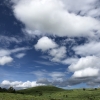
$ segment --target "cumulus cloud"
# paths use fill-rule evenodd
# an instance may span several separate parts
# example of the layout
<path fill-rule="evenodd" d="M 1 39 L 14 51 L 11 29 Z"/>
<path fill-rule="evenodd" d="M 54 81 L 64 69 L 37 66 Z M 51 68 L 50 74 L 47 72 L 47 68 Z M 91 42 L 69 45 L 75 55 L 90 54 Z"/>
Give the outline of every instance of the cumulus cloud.
<path fill-rule="evenodd" d="M 78 58 L 68 58 L 64 60 L 63 59 L 62 63 L 65 64 L 69 65 L 75 63 L 80 59 Z"/>
<path fill-rule="evenodd" d="M 72 76 L 73 77 L 87 77 L 94 76 L 98 76 L 99 74 L 100 69 L 99 68 L 100 62 L 100 58 L 98 57 L 92 56 L 88 56 L 86 57 L 80 58 L 77 62 L 72 64 L 68 67 L 70 69 L 68 70 L 74 73 Z"/>
<path fill-rule="evenodd" d="M 13 81 L 5 80 L 1 82 L 0 86 L 7 88 L 11 87 L 11 86 L 18 90 L 19 89 L 24 89 L 37 86 L 41 85 L 45 85 L 43 84 L 37 84 L 36 81 L 31 81 L 33 82 L 29 81 L 24 82 L 20 81 Z"/>
<path fill-rule="evenodd" d="M 75 85 L 82 83 L 84 83 L 90 86 L 94 85 L 94 86 L 100 83 L 100 81 L 98 79 L 100 76 L 100 67 L 99 69 L 100 62 L 100 58 L 95 56 L 86 56 L 88 57 L 83 57 L 79 59 L 70 59 L 67 63 L 67 61 L 66 59 L 64 63 L 67 64 L 72 64 L 68 67 L 69 71 L 70 73 L 71 71 L 70 75 L 72 72 L 71 78 L 70 76 L 67 80 L 67 77 L 68 73 L 64 72 L 53 72 L 41 71 L 43 72 L 39 74 L 39 75 L 44 77 L 49 79 L 42 79 L 42 78 L 41 76 L 41 80 L 37 81 L 37 83 L 40 83 L 53 85 L 63 87 Z M 48 78 L 48 76 L 50 77 L 52 78 Z"/>
<path fill-rule="evenodd" d="M 76 1 L 70 0 L 64 0 L 64 1 L 66 4 L 67 5 L 66 8 L 68 11 L 78 14 L 82 16 L 89 16 L 99 19 L 100 13 L 98 13 L 100 10 L 100 5 L 99 7 L 100 3 L 99 0 L 83 0 L 85 1 L 81 0 L 74 0 Z"/>
<path fill-rule="evenodd" d="M 39 49 L 43 51 L 44 51 L 54 48 L 58 46 L 53 40 L 45 36 L 41 38 L 40 38 L 35 46 L 34 46 L 36 50 L 40 50 Z"/>
<path fill-rule="evenodd" d="M 51 82 L 46 79 L 42 79 L 38 81 L 38 83 L 42 83 L 51 84 L 62 86 L 73 85 L 79 84 L 83 82 L 84 84 L 84 82 L 88 84 L 94 84 L 98 81 L 94 81 L 94 76 L 95 78 L 99 77 L 100 67 L 99 69 L 100 62 L 99 64 L 100 58 L 100 52 L 99 54 L 100 48 L 100 43 L 96 41 L 92 42 L 86 43 L 83 45 L 78 45 L 82 43 L 84 41 L 77 41 L 73 38 L 71 37 L 83 37 L 87 38 L 92 37 L 94 40 L 94 36 L 98 38 L 99 37 L 100 37 L 100 9 L 98 0 L 47 0 L 28 0 L 30 1 L 24 0 L 11 0 L 13 3 L 13 10 L 15 17 L 25 25 L 25 27 L 24 31 L 31 35 L 39 35 L 41 36 L 46 35 L 38 40 L 37 44 L 34 46 L 36 50 L 40 50 L 47 53 L 49 57 L 47 58 L 48 57 L 44 58 L 54 62 L 59 62 L 63 64 L 69 65 L 68 68 L 71 75 L 72 73 L 72 77 L 67 80 L 64 81 L 62 77 L 66 77 L 65 73 L 59 72 L 50 72 L 52 73 L 45 71 L 35 71 L 32 73 L 38 77 L 50 77 L 53 81 Z M 57 45 L 55 41 L 45 36 L 49 36 L 50 35 L 52 36 L 65 37 L 65 36 L 69 37 L 69 40 L 67 39 L 62 42 L 64 43 L 59 42 L 64 46 Z M 0 55 L 2 57 L 6 55 L 7 56 L 20 51 L 21 50 L 18 49 L 14 50 L 10 50 L 12 51 L 6 50 L 1 50 L 2 53 Z M 74 54 L 73 50 L 71 53 L 72 48 L 75 52 L 75 56 L 76 58 L 71 57 L 72 58 L 68 58 L 66 54 L 72 55 Z M 52 65 L 49 63 L 37 61 L 36 63 L 39 63 L 47 65 Z M 24 56 L 19 54 L 20 55 L 15 55 L 20 58 Z M 76 46 L 72 47 L 74 46 L 72 45 L 77 45 L 79 46 Z M 67 46 L 69 47 L 67 49 L 66 45 Z M 15 39 L 12 41 L 16 41 Z M 81 57 L 79 58 L 76 57 Z"/>
<path fill-rule="evenodd" d="M 65 7 L 69 10 L 67 11 L 70 11 L 77 14 L 79 13 L 77 12 L 81 12 L 79 14 L 82 15 L 86 15 L 89 11 L 93 10 L 96 6 L 95 2 L 96 4 L 98 0 L 83 0 L 85 1 L 81 0 L 74 0 L 76 1 L 70 0 L 63 0 L 64 2 L 64 4 L 65 2 L 67 6 Z M 74 8 L 74 9 L 73 10 L 73 8 Z M 96 8 L 96 10 L 97 10 L 97 9 Z"/>
<path fill-rule="evenodd" d="M 14 59 L 9 56 L 2 56 L 4 57 L 0 57 L 0 65 L 4 65 L 13 61 L 13 60 Z"/>
<path fill-rule="evenodd" d="M 66 1 L 66 3 L 64 2 L 64 0 L 30 0 L 30 1 L 27 1 L 27 0 L 18 0 L 19 1 L 13 2 L 15 4 L 13 5 L 13 12 L 14 12 L 15 17 L 21 21 L 23 23 L 25 24 L 26 27 L 29 30 L 33 31 L 33 34 L 34 34 L 34 31 L 38 30 L 37 31 L 40 31 L 42 35 L 42 33 L 49 34 L 49 35 L 57 35 L 57 36 L 61 36 L 62 38 L 63 36 L 69 36 L 69 37 L 73 37 L 73 36 L 92 36 L 96 34 L 94 32 L 92 32 L 94 30 L 100 31 L 100 22 L 94 18 L 90 16 L 80 16 L 75 14 L 74 12 L 73 13 L 70 13 L 68 12 L 68 8 L 72 10 L 72 8 L 69 8 L 69 6 L 68 6 L 69 4 L 71 5 L 70 3 L 72 3 L 72 7 L 73 7 L 73 5 L 75 5 L 75 7 L 74 7 L 77 10 L 77 8 L 79 9 L 79 6 L 77 6 L 77 2 L 80 2 L 80 0 L 77 0 L 77 2 L 76 3 L 71 2 L 68 0 Z M 88 2 L 83 2 L 83 3 L 81 2 L 81 4 L 83 5 L 83 4 L 85 5 L 85 4 L 87 4 L 87 3 L 90 4 L 92 2 L 88 0 Z M 81 7 L 80 5 L 81 9 L 85 10 L 84 9 L 87 9 L 88 6 L 86 8 L 84 8 L 84 6 Z M 66 7 L 68 7 L 66 10 Z M 36 31 L 35 34 L 36 34 Z"/>
<path fill-rule="evenodd" d="M 62 59 L 66 57 L 66 51 L 67 53 L 66 48 L 67 47 L 63 46 L 58 48 L 52 49 L 49 51 L 49 55 L 53 57 L 51 60 L 52 61 L 57 62 L 61 62 Z"/>
<path fill-rule="evenodd" d="M 99 69 L 91 68 L 85 68 L 85 69 L 77 71 L 75 71 L 72 77 L 84 77 L 97 76 L 99 75 Z"/>
<path fill-rule="evenodd" d="M 84 45 L 80 45 L 75 47 L 73 47 L 73 51 L 74 50 L 76 54 L 83 56 L 87 56 L 91 55 L 100 56 L 100 42 L 92 41 L 94 42 L 85 43 Z"/>
<path fill-rule="evenodd" d="M 25 55 L 25 53 L 20 53 L 14 56 L 18 58 L 23 58 Z"/>
<path fill-rule="evenodd" d="M 79 70 L 90 67 L 93 68 L 99 68 L 100 62 L 100 58 L 98 57 L 92 56 L 88 56 L 86 57 L 80 58 L 77 62 L 70 65 L 69 68 L 70 71 L 75 71 Z"/>
<path fill-rule="evenodd" d="M 44 52 L 45 51 L 47 51 L 48 55 L 50 56 L 49 59 L 54 62 L 62 62 L 60 61 L 66 57 L 67 50 L 66 52 L 66 47 L 64 46 L 59 47 L 54 41 L 49 38 L 45 36 L 45 37 L 40 38 L 35 46 L 34 46 L 36 50 L 40 50 L 39 49 Z"/>

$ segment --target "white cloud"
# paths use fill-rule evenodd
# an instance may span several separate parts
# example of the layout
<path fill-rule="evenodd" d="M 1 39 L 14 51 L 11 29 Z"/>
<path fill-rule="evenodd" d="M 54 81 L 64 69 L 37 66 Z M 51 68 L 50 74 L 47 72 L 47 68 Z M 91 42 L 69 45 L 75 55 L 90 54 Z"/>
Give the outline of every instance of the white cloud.
<path fill-rule="evenodd" d="M 49 72 L 45 70 L 40 70 L 42 71 L 34 71 L 30 73 L 33 74 L 40 80 L 46 78 L 50 77 L 49 78 L 50 80 L 55 81 L 59 80 L 59 81 L 63 80 L 63 79 L 66 75 L 66 73 L 64 72 L 57 71 Z"/>
<path fill-rule="evenodd" d="M 27 47 L 22 47 L 20 48 L 16 48 L 9 51 L 12 53 L 14 53 L 22 51 L 29 50 L 31 48 Z"/>
<path fill-rule="evenodd" d="M 62 61 L 63 64 L 70 64 L 68 65 L 75 63 L 80 59 L 78 58 L 68 58 Z"/>
<path fill-rule="evenodd" d="M 69 68 L 70 71 L 75 71 L 87 68 L 89 67 L 94 68 L 99 68 L 100 62 L 100 58 L 98 57 L 92 56 L 88 56 L 86 57 L 80 58 L 77 62 L 70 65 Z"/>
<path fill-rule="evenodd" d="M 49 66 L 53 66 L 55 63 L 44 61 L 33 61 L 40 64 Z"/>
<path fill-rule="evenodd" d="M 39 33 L 40 35 L 40 32 L 44 34 L 44 33 L 47 34 L 61 36 L 61 37 L 66 36 L 71 36 L 69 37 L 78 36 L 92 36 L 94 35 L 94 31 L 93 33 L 92 30 L 96 30 L 100 31 L 100 22 L 94 18 L 93 18 L 89 16 L 80 16 L 73 13 L 69 13 L 67 9 L 66 10 L 67 6 L 71 11 L 73 6 L 75 8 L 75 11 L 81 7 L 82 10 L 90 9 L 90 5 L 88 9 L 87 7 L 89 6 L 85 6 L 85 9 L 83 5 L 88 5 L 92 2 L 89 0 L 86 2 L 79 2 L 83 0 L 78 0 L 73 3 L 73 1 L 71 2 L 68 0 L 67 0 L 65 4 L 64 0 L 28 0 L 30 1 L 24 0 L 19 0 L 15 2 L 14 1 L 13 10 L 14 14 L 16 18 L 20 20 L 21 22 L 25 24 L 27 30 L 28 27 L 28 30 L 33 31 L 33 35 L 35 30 L 40 31 Z M 70 4 L 71 8 L 69 8 L 69 6 Z M 78 6 L 77 5 L 78 2 Z M 79 5 L 80 4 L 81 4 L 80 6 Z M 76 5 L 74 6 L 72 5 Z M 82 5 L 82 8 L 81 6 Z M 36 35 L 36 32 L 35 33 Z"/>
<path fill-rule="evenodd" d="M 94 9 L 89 11 L 88 14 L 89 16 L 96 17 L 100 16 L 99 11 L 100 13 L 100 8 L 98 9 Z"/>
<path fill-rule="evenodd" d="M 83 44 L 85 45 L 80 45 L 73 48 L 73 50 L 74 50 L 76 54 L 83 56 L 93 55 L 100 56 L 100 42 L 93 41 L 93 42 Z"/>
<path fill-rule="evenodd" d="M 64 79 L 62 78 L 66 76 L 67 75 L 63 72 L 51 72 L 53 73 L 49 73 L 49 76 L 53 78 L 53 80 L 56 80 L 59 81 L 57 80 L 61 81 Z"/>
<path fill-rule="evenodd" d="M 64 2 L 65 4 L 66 2 L 67 7 L 66 5 L 67 10 L 73 12 L 74 13 L 78 13 L 80 10 L 80 14 L 83 15 L 87 13 L 89 11 L 93 9 L 96 5 L 94 4 L 98 1 L 96 0 L 74 0 L 76 1 L 72 0 L 63 0 Z M 74 9 L 73 10 L 73 8 L 74 8 Z"/>
<path fill-rule="evenodd" d="M 20 53 L 14 56 L 18 58 L 23 58 L 25 55 L 25 53 Z"/>
<path fill-rule="evenodd" d="M 94 76 L 92 77 L 97 76 L 99 75 L 99 73 L 100 70 L 99 69 L 91 68 L 85 68 L 85 69 L 77 71 L 76 70 L 72 76 L 73 77 L 91 77 Z"/>
<path fill-rule="evenodd" d="M 12 54 L 13 53 L 19 52 L 31 49 L 27 47 L 20 47 L 22 48 L 17 48 L 9 50 L 10 49 L 0 49 L 0 56 L 2 57 L 3 56 L 7 56 Z"/>
<path fill-rule="evenodd" d="M 9 44 L 13 42 L 15 43 L 19 43 L 23 41 L 19 38 L 18 39 L 15 37 L 11 37 L 0 35 L 0 42 L 4 44 L 4 43 Z"/>
<path fill-rule="evenodd" d="M 65 8 L 69 11 L 69 12 L 74 13 L 81 16 L 89 16 L 96 19 L 100 20 L 99 15 L 100 17 L 100 12 L 99 14 L 100 10 L 100 5 L 99 7 L 100 3 L 99 0 L 74 0 L 76 1 L 72 0 L 63 0 L 66 6 Z"/>
<path fill-rule="evenodd" d="M 35 36 L 36 35 L 45 35 L 49 36 L 50 35 L 55 36 L 65 37 L 63 36 L 72 37 L 83 37 L 85 36 L 86 38 L 94 36 L 98 37 L 100 33 L 100 22 L 96 17 L 100 17 L 100 7 L 96 4 L 94 3 L 98 3 L 97 0 L 48 0 L 13 0 L 11 1 L 15 4 L 13 6 L 13 10 L 15 17 L 19 20 L 24 24 L 25 24 L 25 29 L 23 30 L 26 30 L 28 34 Z M 81 78 L 98 76 L 98 74 L 100 70 L 99 65 L 100 65 L 99 60 L 100 62 L 100 43 L 98 42 L 94 42 L 86 43 L 83 45 L 77 46 L 73 48 L 73 49 L 77 55 L 83 56 L 85 57 L 79 58 L 67 58 L 66 60 L 66 53 L 71 53 L 70 48 L 71 49 L 73 45 L 78 42 L 73 41 L 72 43 L 68 42 L 73 40 L 67 40 L 63 43 L 61 44 L 65 45 L 69 44 L 70 49 L 68 51 L 68 48 L 66 51 L 66 47 L 62 46 L 58 46 L 53 40 L 45 36 L 41 38 L 40 38 L 35 46 L 34 46 L 36 50 L 46 51 L 49 56 L 47 59 L 54 62 L 59 62 L 63 64 L 67 64 L 71 66 L 68 67 L 69 71 L 73 73 L 72 77 L 81 77 Z M 42 71 L 33 72 L 36 76 L 41 77 L 49 76 L 55 79 L 62 76 L 62 73 L 60 73 L 54 72 L 50 73 L 46 71 L 40 72 Z M 15 53 L 20 50 L 13 50 L 10 54 L 9 51 L 2 51 L 2 52 L 1 56 L 6 54 L 7 56 L 11 54 L 11 53 Z M 50 63 L 42 62 L 38 61 L 37 63 L 39 63 L 47 65 L 51 65 Z M 79 78 L 79 83 L 83 82 Z M 76 80 L 74 80 L 73 85 L 75 81 Z"/>
<path fill-rule="evenodd" d="M 9 56 L 2 56 L 4 57 L 0 57 L 0 65 L 4 65 L 13 61 L 13 60 L 14 59 Z"/>
<path fill-rule="evenodd" d="M 67 53 L 66 48 L 67 47 L 63 46 L 58 48 L 52 49 L 49 51 L 49 55 L 53 57 L 51 60 L 52 61 L 57 62 L 61 62 L 62 59 L 66 57 L 66 51 Z"/>
<path fill-rule="evenodd" d="M 30 73 L 33 74 L 37 76 L 38 78 L 42 77 L 47 76 L 47 71 L 41 70 L 43 71 L 34 71 Z"/>
<path fill-rule="evenodd" d="M 74 74 L 71 76 L 76 77 L 86 77 L 95 76 L 99 75 L 100 67 L 99 69 L 100 62 L 100 58 L 98 57 L 92 56 L 88 56 L 86 57 L 80 58 L 77 62 L 72 64 L 68 67 L 69 71 L 73 72 Z"/>
<path fill-rule="evenodd" d="M 35 49 L 39 50 L 39 49 L 43 51 L 44 51 L 54 48 L 58 46 L 54 41 L 49 38 L 45 36 L 41 38 L 40 38 L 37 43 L 34 47 L 35 47 Z"/>
<path fill-rule="evenodd" d="M 27 47 L 26 48 L 24 47 L 20 48 L 17 48 L 9 50 L 10 49 L 0 49 L 0 65 L 4 65 L 13 61 L 13 58 L 11 56 L 10 58 L 11 54 L 12 54 L 23 51 L 31 49 Z M 20 55 L 17 55 L 15 56 L 20 58 L 24 56 L 26 54 L 18 54 Z"/>
<path fill-rule="evenodd" d="M 12 53 L 8 50 L 2 49 L 0 49 L 0 57 L 5 56 L 7 56 L 11 54 Z"/>
<path fill-rule="evenodd" d="M 1 82 L 0 86 L 8 88 L 11 86 L 15 88 L 16 89 L 25 89 L 31 87 L 39 86 L 40 85 L 44 85 L 42 84 L 37 84 L 36 81 L 31 81 L 33 82 L 29 81 L 24 82 L 20 81 L 13 81 L 5 80 Z"/>
<path fill-rule="evenodd" d="M 67 50 L 66 52 L 66 47 L 64 46 L 59 47 L 54 41 L 47 37 L 43 37 L 41 38 L 40 38 L 35 46 L 34 46 L 36 50 L 40 50 L 39 49 L 43 51 L 47 51 L 48 49 L 48 52 L 47 52 L 49 56 L 52 56 L 48 58 L 50 59 L 48 60 L 50 60 L 54 62 L 62 62 L 60 61 L 66 57 Z"/>
<path fill-rule="evenodd" d="M 6 48 L 8 48 L 11 44 L 12 43 L 19 44 L 25 42 L 27 43 L 28 42 L 33 40 L 33 37 L 28 35 L 29 34 L 25 33 L 23 29 L 21 30 L 24 32 L 24 36 L 22 37 L 21 37 L 17 35 L 12 36 L 14 37 L 9 36 L 5 35 L 7 36 L 3 35 L 0 35 L 0 45 Z M 35 37 L 35 36 L 34 35 L 34 37 Z"/>

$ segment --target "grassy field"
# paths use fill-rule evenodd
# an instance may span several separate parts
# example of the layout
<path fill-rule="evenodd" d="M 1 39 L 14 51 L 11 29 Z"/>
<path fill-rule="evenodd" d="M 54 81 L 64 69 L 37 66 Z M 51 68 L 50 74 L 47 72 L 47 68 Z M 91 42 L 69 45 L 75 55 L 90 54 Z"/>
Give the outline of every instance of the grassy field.
<path fill-rule="evenodd" d="M 50 86 L 41 86 L 39 87 L 31 88 L 23 90 L 21 90 L 19 91 L 24 93 L 25 94 L 20 94 L 14 93 L 16 94 L 10 93 L 0 93 L 0 100 L 100 100 L 100 89 L 94 90 L 96 89 L 86 89 L 85 91 L 82 89 L 68 90 L 64 90 L 56 87 Z"/>

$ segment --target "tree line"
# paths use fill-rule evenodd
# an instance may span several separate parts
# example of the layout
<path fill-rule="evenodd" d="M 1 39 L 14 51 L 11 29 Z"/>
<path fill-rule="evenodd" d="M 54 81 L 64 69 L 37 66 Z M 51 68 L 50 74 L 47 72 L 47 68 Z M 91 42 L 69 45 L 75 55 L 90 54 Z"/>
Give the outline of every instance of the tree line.
<path fill-rule="evenodd" d="M 4 88 L 1 88 L 0 86 L 0 92 L 6 92 L 11 93 L 15 93 L 17 91 L 12 87 L 7 88 L 9 89 Z"/>

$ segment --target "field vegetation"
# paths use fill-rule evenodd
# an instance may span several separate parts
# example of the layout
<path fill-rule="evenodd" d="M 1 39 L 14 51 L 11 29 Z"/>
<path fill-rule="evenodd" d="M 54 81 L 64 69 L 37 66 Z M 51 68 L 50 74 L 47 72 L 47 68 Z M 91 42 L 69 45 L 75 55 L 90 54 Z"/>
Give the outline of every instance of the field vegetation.
<path fill-rule="evenodd" d="M 97 90 L 97 88 L 93 89 L 84 89 L 86 88 L 81 89 L 67 90 L 66 90 L 52 86 L 37 86 L 39 87 L 35 87 L 27 89 L 16 91 L 11 92 L 11 89 L 10 92 L 0 92 L 0 100 L 100 100 L 100 91 L 99 87 Z M 15 89 L 10 88 L 13 90 Z"/>

